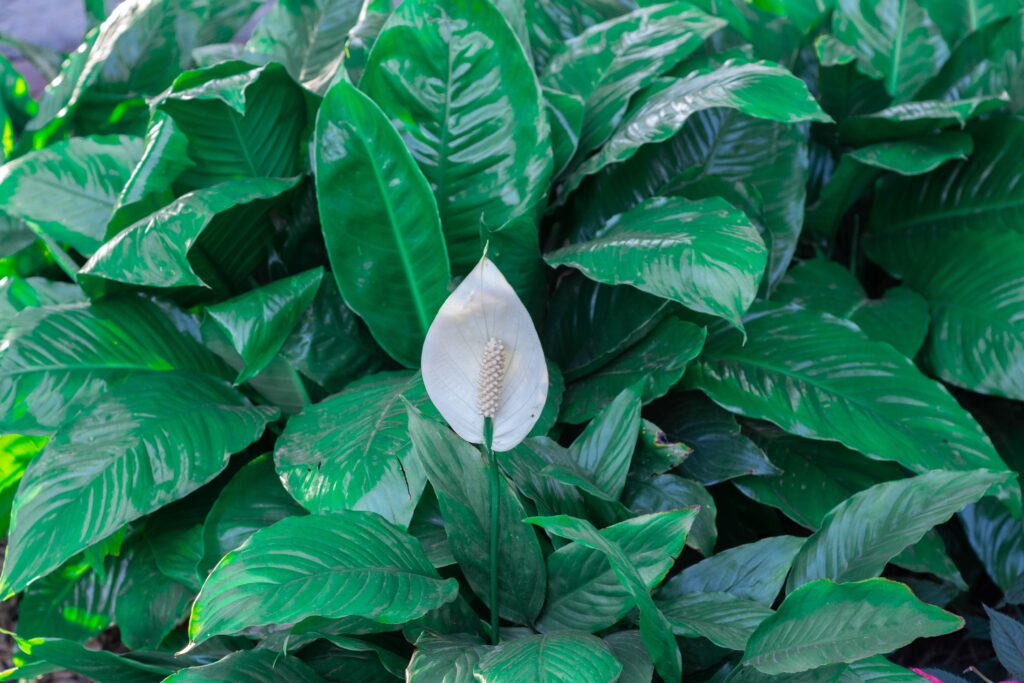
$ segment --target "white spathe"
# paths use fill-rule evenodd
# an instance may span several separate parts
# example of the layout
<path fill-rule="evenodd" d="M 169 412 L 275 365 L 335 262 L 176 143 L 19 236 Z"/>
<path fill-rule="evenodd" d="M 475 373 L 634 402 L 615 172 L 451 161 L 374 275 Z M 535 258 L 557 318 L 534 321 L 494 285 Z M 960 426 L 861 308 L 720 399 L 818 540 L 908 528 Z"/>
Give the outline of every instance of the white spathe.
<path fill-rule="evenodd" d="M 548 374 L 542 347 L 529 313 L 496 265 L 484 256 L 439 310 L 426 335 L 421 358 L 421 370 L 427 393 L 441 414 L 460 437 L 471 443 L 483 443 L 483 417 L 478 399 L 485 346 L 494 338 L 502 343 L 506 368 L 500 382 L 500 396 L 493 422 L 493 448 L 497 451 L 509 451 L 525 438 L 540 417 L 548 393 Z"/>

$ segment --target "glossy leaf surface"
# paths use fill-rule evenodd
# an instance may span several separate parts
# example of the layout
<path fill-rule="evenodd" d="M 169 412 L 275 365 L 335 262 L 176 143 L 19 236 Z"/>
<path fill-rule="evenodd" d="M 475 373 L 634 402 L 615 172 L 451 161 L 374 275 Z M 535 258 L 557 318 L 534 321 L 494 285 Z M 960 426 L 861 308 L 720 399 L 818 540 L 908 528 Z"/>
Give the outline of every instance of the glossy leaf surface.
<path fill-rule="evenodd" d="M 615 683 L 623 667 L 600 639 L 585 633 L 560 632 L 552 634 L 539 634 L 508 642 L 489 652 L 480 659 L 477 669 L 486 680 L 496 683 L 511 683 L 527 680 L 541 680 L 562 681 L 585 680 L 597 683 Z"/>

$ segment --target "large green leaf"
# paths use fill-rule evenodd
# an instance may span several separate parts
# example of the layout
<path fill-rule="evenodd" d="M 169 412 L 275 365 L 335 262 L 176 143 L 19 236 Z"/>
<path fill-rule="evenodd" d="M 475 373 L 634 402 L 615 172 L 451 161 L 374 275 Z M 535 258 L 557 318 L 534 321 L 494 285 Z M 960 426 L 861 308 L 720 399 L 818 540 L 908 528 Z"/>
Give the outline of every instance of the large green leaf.
<path fill-rule="evenodd" d="M 569 514 L 575 516 L 587 516 L 586 502 L 574 482 L 564 483 L 559 480 L 552 467 L 564 465 L 568 460 L 567 451 L 556 442 L 544 437 L 534 437 L 528 439 L 511 451 L 498 457 L 502 467 L 523 495 L 530 499 L 534 504 L 538 513 L 546 515 Z"/>
<path fill-rule="evenodd" d="M 453 636 L 435 637 L 423 636 L 417 643 L 417 648 L 409 664 L 406 673 L 408 683 L 474 683 L 473 672 L 480 658 L 489 649 L 476 637 L 463 634 Z"/>
<path fill-rule="evenodd" d="M 270 363 L 281 348 L 302 314 L 310 305 L 321 283 L 323 272 L 321 267 L 301 274 L 279 280 L 229 300 L 207 307 L 206 313 L 220 327 L 230 340 L 234 349 L 245 363 L 234 383 L 240 384 L 256 375 Z"/>
<path fill-rule="evenodd" d="M 56 307 L 26 308 L 13 318 L 4 333 L 0 356 L 0 430 L 27 433 L 49 433 L 78 408 L 77 404 L 102 394 L 106 388 L 134 374 L 185 368 L 218 375 L 222 367 L 215 357 L 200 346 L 183 331 L 179 330 L 163 310 L 144 299 L 122 298 L 103 302 Z"/>
<path fill-rule="evenodd" d="M 667 581 L 655 596 L 660 601 L 667 601 L 682 595 L 709 593 L 727 593 L 768 606 L 774 603 L 789 571 L 792 563 L 804 540 L 793 536 L 776 536 L 725 550 L 687 568 Z"/>
<path fill-rule="evenodd" d="M 717 512 L 714 500 L 708 491 L 699 483 L 672 473 L 667 473 L 649 480 L 630 479 L 623 495 L 623 503 L 633 511 L 643 513 L 663 512 L 696 505 L 701 509 L 687 539 L 687 544 L 706 556 L 711 555 L 717 540 L 716 518 Z"/>
<path fill-rule="evenodd" d="M 636 603 L 639 614 L 641 638 L 659 674 L 667 683 L 678 683 L 681 679 L 681 658 L 666 618 L 655 605 L 651 598 L 643 578 L 620 544 L 603 535 L 587 521 L 561 515 L 552 517 L 531 517 L 527 521 L 543 528 L 551 535 L 565 538 L 604 555 L 614 574 Z"/>
<path fill-rule="evenodd" d="M 939 0 L 923 0 L 922 4 L 931 18 L 939 27 L 948 45 L 955 45 L 963 38 L 1001 19 L 1019 13 L 1021 8 L 1017 0 L 968 0 L 962 3 L 946 3 Z"/>
<path fill-rule="evenodd" d="M 205 519 L 202 531 L 203 547 L 203 558 L 199 573 L 204 576 L 228 552 L 237 548 L 255 532 L 288 516 L 305 514 L 303 510 L 284 489 L 274 467 L 274 461 L 266 454 L 249 463 L 237 472 L 220 493 Z"/>
<path fill-rule="evenodd" d="M 29 222 L 44 234 L 58 242 L 66 243 L 85 255 L 94 253 L 101 245 L 118 196 L 143 153 L 141 139 L 125 136 L 99 136 L 74 138 L 30 153 L 0 167 L 0 209 L 5 215 Z"/>
<path fill-rule="evenodd" d="M 667 600 L 658 600 L 657 604 L 671 624 L 674 632 L 680 636 L 706 638 L 717 646 L 732 650 L 743 651 L 753 631 L 773 612 L 770 608 L 760 603 L 730 593 L 706 592 L 705 593 L 683 594 Z"/>
<path fill-rule="evenodd" d="M 831 237 L 845 213 L 879 176 L 888 170 L 905 176 L 919 175 L 931 171 L 950 160 L 965 160 L 973 148 L 972 138 L 964 133 L 952 132 L 942 134 L 874 144 L 853 150 L 843 155 L 816 202 L 808 208 L 807 227 L 811 233 Z"/>
<path fill-rule="evenodd" d="M 0 680 L 23 680 L 37 677 L 41 673 L 47 673 L 57 670 L 68 670 L 81 674 L 98 683 L 159 683 L 175 668 L 148 664 L 104 650 L 93 650 L 73 641 L 57 638 L 22 638 L 10 633 L 18 647 L 18 658 L 24 663 L 17 669 L 4 671 L 0 676 Z M 41 665 L 47 668 L 33 669 Z"/>
<path fill-rule="evenodd" d="M 884 141 L 918 137 L 942 128 L 957 126 L 962 128 L 967 121 L 1005 107 L 1008 100 L 1004 92 L 991 96 L 981 96 L 959 100 L 941 100 L 919 101 L 896 104 L 879 111 L 850 117 L 841 122 L 838 129 L 843 143 L 861 145 Z"/>
<path fill-rule="evenodd" d="M 1024 400 L 1024 252 L 1017 248 L 1024 233 L 1019 207 L 1024 206 L 1024 188 L 1014 181 L 1019 171 L 1019 161 L 1011 151 L 1024 142 L 1024 122 L 1017 119 L 1000 119 L 970 128 L 975 138 L 975 153 L 969 161 L 946 166 L 922 178 L 891 178 L 879 190 L 871 218 L 872 233 L 867 244 L 868 255 L 928 300 L 932 316 L 931 330 L 922 353 L 926 367 L 943 380 L 975 391 Z"/>
<path fill-rule="evenodd" d="M 930 77 L 936 73 L 949 54 L 949 49 L 940 32 L 923 7 L 914 0 L 838 0 L 832 21 L 832 29 L 835 36 L 853 49 L 857 53 L 859 69 L 870 76 L 883 79 L 887 91 L 899 101 L 909 100 L 915 91 Z"/>
<path fill-rule="evenodd" d="M 404 679 L 404 672 L 409 658 L 398 655 L 383 647 L 368 641 L 342 636 L 329 636 L 303 649 L 299 657 L 324 679 L 341 683 L 348 681 L 359 681 L 363 683 L 392 683 L 398 678 Z"/>
<path fill-rule="evenodd" d="M 440 579 L 415 539 L 373 512 L 348 511 L 334 514 L 289 517 L 255 533 L 242 547 L 228 554 L 212 572 L 196 600 L 189 626 L 189 638 L 196 644 L 218 634 L 243 632 L 248 627 L 269 625 L 288 626 L 313 615 L 334 619 L 355 616 L 386 624 L 403 624 L 455 599 L 458 587 L 454 579 Z"/>
<path fill-rule="evenodd" d="M 186 194 L 121 231 L 89 259 L 79 272 L 82 287 L 95 294 L 127 287 L 149 287 L 181 291 L 187 296 L 211 289 L 222 295 L 242 291 L 255 267 L 264 261 L 271 237 L 271 223 L 267 213 L 281 195 L 295 186 L 299 179 L 254 178 L 232 181 Z"/>
<path fill-rule="evenodd" d="M 646 198 L 661 195 L 679 195 L 696 199 L 720 195 L 747 213 L 749 218 L 762 228 L 764 240 L 770 249 L 766 279 L 773 283 L 782 276 L 796 247 L 803 223 L 808 171 L 807 138 L 802 127 L 749 116 L 734 108 L 713 108 L 696 111 L 687 118 L 680 131 L 664 142 L 644 146 L 628 161 L 608 167 L 580 188 L 580 201 L 575 202 L 575 240 L 591 235 L 608 218 L 631 208 Z"/>
<path fill-rule="evenodd" d="M 635 605 L 629 591 L 620 584 L 602 552 L 576 543 L 569 543 L 547 557 L 548 585 L 544 609 L 536 626 L 543 631 L 571 630 L 576 629 L 593 632 L 609 627 L 624 617 Z M 693 508 L 636 517 L 604 529 L 600 533 L 610 541 L 618 544 L 634 566 L 649 590 L 654 588 L 664 577 L 683 548 L 686 536 L 698 512 Z"/>
<path fill-rule="evenodd" d="M 911 361 L 887 344 L 870 340 L 854 325 L 818 311 L 759 303 L 745 321 L 748 338 L 719 322 L 709 327 L 709 340 L 700 358 L 691 366 L 684 380 L 731 411 L 771 421 L 790 432 L 815 438 L 838 441 L 874 459 L 892 460 L 915 472 L 944 469 L 1008 471 L 982 430 L 940 384 L 921 375 Z M 1020 511 L 1020 489 L 1015 485 L 1001 484 L 992 489 L 1014 509 Z"/>
<path fill-rule="evenodd" d="M 552 156 L 541 89 L 520 42 L 499 11 L 486 0 L 410 0 L 402 3 L 389 19 L 373 47 L 359 86 L 379 105 L 402 134 L 435 193 L 454 275 L 464 275 L 476 264 L 481 252 L 481 226 L 494 230 L 507 225 L 507 262 L 496 252 L 495 261 L 522 296 L 537 273 L 537 229 L 533 217 L 546 199 L 552 167 Z M 509 267 L 524 260 L 531 265 L 523 269 Z"/>
<path fill-rule="evenodd" d="M 927 333 L 929 316 L 927 303 L 913 291 L 902 287 L 888 289 L 881 299 L 869 299 L 863 288 L 854 275 L 837 263 L 821 258 L 801 262 L 791 269 L 779 284 L 773 296 L 774 300 L 791 303 L 828 313 L 855 323 L 872 339 L 889 343 L 909 358 L 913 358 L 921 347 Z"/>
<path fill-rule="evenodd" d="M 542 76 L 544 86 L 583 98 L 585 109 L 577 154 L 584 156 L 606 140 L 625 114 L 631 96 L 654 81 L 659 75 L 670 69 L 700 47 L 704 39 L 724 26 L 725 22 L 702 12 L 689 4 L 675 3 L 641 8 L 621 17 L 595 25 L 576 37 L 570 39 L 546 66 Z"/>
<path fill-rule="evenodd" d="M 181 78 L 158 104 L 159 109 L 170 115 L 178 129 L 188 138 L 189 155 L 196 165 L 180 174 L 179 183 L 190 189 L 206 187 L 230 180 L 254 177 L 289 177 L 297 175 L 306 167 L 302 132 L 307 128 L 307 104 L 301 90 L 278 63 L 221 77 L 214 66 L 209 74 L 212 80 L 204 80 L 200 71 L 196 80 Z"/>
<path fill-rule="evenodd" d="M 691 116 L 697 112 L 715 107 L 736 109 L 750 116 L 787 123 L 831 120 L 818 106 L 803 82 L 784 69 L 768 62 L 750 62 L 730 59 L 717 69 L 709 68 L 696 71 L 683 78 L 660 82 L 648 89 L 641 101 L 629 111 L 602 149 L 578 166 L 565 180 L 562 194 L 571 192 L 588 176 L 612 164 L 626 162 L 644 145 L 667 140 L 677 133 Z"/>
<path fill-rule="evenodd" d="M 353 383 L 342 392 L 305 410 L 291 419 L 276 446 L 275 463 L 285 487 L 306 509 L 316 514 L 355 509 L 375 512 L 402 526 L 407 526 L 426 482 L 423 466 L 412 454 L 403 398 L 418 407 L 427 407 L 429 401 L 418 372 L 395 372 L 376 374 Z"/>
<path fill-rule="evenodd" d="M 582 378 L 603 366 L 645 336 L 668 314 L 670 303 L 664 299 L 652 296 L 633 287 L 603 285 L 577 272 L 561 278 L 550 299 L 543 332 L 543 339 L 546 355 L 559 365 L 566 381 Z"/>
<path fill-rule="evenodd" d="M 138 375 L 105 392 L 100 399 L 60 427 L 42 454 L 29 465 L 15 499 L 9 549 L 3 570 L 3 593 L 21 591 L 31 581 L 50 572 L 78 552 L 112 534 L 123 525 L 176 500 L 210 480 L 226 466 L 229 457 L 257 439 L 277 411 L 266 407 L 257 407 L 222 381 L 190 372 L 165 372 Z"/>
<path fill-rule="evenodd" d="M 322 95 L 327 89 L 342 63 L 349 32 L 358 20 L 362 3 L 357 0 L 285 0 L 274 5 L 254 29 L 252 36 L 247 43 L 247 48 L 285 66 L 293 77 L 311 91 Z"/>
<path fill-rule="evenodd" d="M 194 590 L 168 577 L 160 571 L 155 552 L 147 540 L 143 539 L 122 552 L 127 556 L 128 560 L 123 582 L 118 587 L 114 609 L 114 617 L 123 642 L 131 648 L 141 648 L 156 649 L 167 635 L 187 616 L 190 605 L 195 596 Z"/>
<path fill-rule="evenodd" d="M 135 561 L 124 553 L 122 557 L 106 556 L 96 571 L 84 562 L 72 561 L 55 572 L 32 584 L 25 592 L 19 604 L 17 628 L 19 635 L 24 638 L 50 637 L 84 642 L 96 636 L 115 622 L 115 610 L 120 590 Z"/>
<path fill-rule="evenodd" d="M 968 540 L 993 582 L 1004 591 L 1010 591 L 1024 574 L 1024 522 L 1014 517 L 1002 506 L 989 497 L 965 509 L 960 516 Z"/>
<path fill-rule="evenodd" d="M 426 418 L 410 406 L 408 421 L 414 456 L 421 464 L 437 496 L 452 553 L 473 590 L 484 602 L 488 603 L 490 574 L 490 484 L 487 468 L 478 450 L 459 438 L 445 426 Z M 540 612 L 544 599 L 546 575 L 541 549 L 533 529 L 522 521 L 527 515 L 513 488 L 503 477 L 499 479 L 500 541 L 498 547 L 498 609 L 503 617 L 522 624 L 532 624 Z"/>
<path fill-rule="evenodd" d="M 639 435 L 641 402 L 636 388 L 626 388 L 590 422 L 571 447 L 569 457 L 583 474 L 610 500 L 616 500 L 622 492 Z"/>
<path fill-rule="evenodd" d="M 577 632 L 560 632 L 551 634 L 532 635 L 505 643 L 481 657 L 477 669 L 481 678 L 491 683 L 518 683 L 522 681 L 549 681 L 553 683 L 569 683 L 573 681 L 587 681 L 591 683 L 613 683 L 618 680 L 622 667 L 605 644 L 599 639 L 589 634 Z"/>
<path fill-rule="evenodd" d="M 320 683 L 324 680 L 319 676 L 306 664 L 292 656 L 263 649 L 257 649 L 246 651 L 236 652 L 216 662 L 197 667 L 186 668 L 165 679 L 163 683 L 273 683 L 284 681 L 291 683 Z"/>
<path fill-rule="evenodd" d="M 1024 17 L 1019 12 L 1013 17 L 990 25 L 969 35 L 958 44 L 937 75 L 926 84 L 917 95 L 920 99 L 963 100 L 978 97 L 999 95 L 1005 92 L 1010 96 L 1009 109 L 1016 113 L 1024 109 L 1024 82 L 1020 68 L 1024 54 Z M 966 3 L 969 8 L 973 3 Z"/>
<path fill-rule="evenodd" d="M 922 602 L 904 585 L 884 579 L 869 579 L 864 581 L 838 584 L 825 580 L 810 582 L 786 597 L 776 613 L 765 620 L 750 639 L 742 662 L 768 674 L 795 673 L 838 662 L 852 662 L 901 647 L 920 637 L 943 635 L 961 628 L 964 620 L 939 608 Z"/>
<path fill-rule="evenodd" d="M 449 265 L 436 204 L 426 180 L 390 123 L 374 103 L 348 83 L 342 81 L 329 91 L 317 117 L 316 177 L 320 216 L 336 282 L 347 303 L 364 319 L 377 340 L 392 356 L 409 367 L 417 366 L 424 336 L 435 314 L 448 295 Z"/>
<path fill-rule="evenodd" d="M 618 683 L 651 683 L 654 671 L 653 662 L 644 647 L 639 631 L 634 629 L 618 631 L 605 636 L 603 639 L 605 643 L 612 651 L 623 667 Z"/>
<path fill-rule="evenodd" d="M 880 575 L 886 564 L 904 550 L 920 540 L 930 528 L 944 522 L 966 505 L 977 501 L 993 484 L 1008 479 L 1009 473 L 996 474 L 984 471 L 962 472 L 936 470 L 913 477 L 875 485 L 850 497 L 826 515 L 819 530 L 807 540 L 796 557 L 788 585 L 790 591 L 814 579 L 826 578 L 838 581 L 855 581 Z"/>
<path fill-rule="evenodd" d="M 699 392 L 673 393 L 653 406 L 650 416 L 665 431 L 668 438 L 692 448 L 693 452 L 680 466 L 680 473 L 707 486 L 745 475 L 773 476 L 781 473 L 752 441 L 741 433 L 736 418 Z"/>
<path fill-rule="evenodd" d="M 657 197 L 611 219 L 588 240 L 564 247 L 546 255 L 548 265 L 568 265 L 580 270 L 589 277 L 605 284 L 628 284 L 655 295 L 675 300 L 696 311 L 722 317 L 741 327 L 741 317 L 753 300 L 766 264 L 767 250 L 758 232 L 745 214 L 718 198 L 690 202 L 680 198 Z"/>

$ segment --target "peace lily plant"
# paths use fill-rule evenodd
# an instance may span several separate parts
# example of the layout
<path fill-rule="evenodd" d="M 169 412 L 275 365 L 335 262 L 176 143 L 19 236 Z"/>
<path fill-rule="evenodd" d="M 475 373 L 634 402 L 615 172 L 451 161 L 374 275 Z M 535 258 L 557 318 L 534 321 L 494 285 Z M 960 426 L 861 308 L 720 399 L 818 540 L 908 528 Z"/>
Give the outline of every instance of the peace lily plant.
<path fill-rule="evenodd" d="M 490 477 L 490 595 L 492 640 L 498 641 L 498 605 L 499 481 L 500 473 L 495 451 L 509 451 L 523 441 L 540 417 L 548 393 L 548 374 L 542 346 L 529 313 L 498 267 L 486 257 L 486 247 L 480 261 L 440 308 L 425 337 L 421 360 L 421 372 L 427 393 L 434 405 L 456 433 L 467 442 L 482 445 L 488 461 Z"/>

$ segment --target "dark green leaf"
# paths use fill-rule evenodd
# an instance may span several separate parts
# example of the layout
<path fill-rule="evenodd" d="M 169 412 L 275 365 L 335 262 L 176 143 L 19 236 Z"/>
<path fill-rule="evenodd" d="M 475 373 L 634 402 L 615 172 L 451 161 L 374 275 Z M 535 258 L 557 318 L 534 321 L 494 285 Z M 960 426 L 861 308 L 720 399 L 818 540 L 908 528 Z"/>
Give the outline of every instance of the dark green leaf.
<path fill-rule="evenodd" d="M 115 622 L 115 608 L 120 590 L 133 563 L 132 558 L 107 556 L 102 562 L 103 573 L 92 570 L 87 563 L 73 561 L 29 587 L 19 604 L 17 628 L 19 636 L 26 638 L 60 638 L 84 643 Z"/>
<path fill-rule="evenodd" d="M 553 174 L 558 175 L 566 168 L 577 148 L 583 124 L 585 109 L 583 98 L 578 95 L 568 94 L 554 89 L 543 87 L 544 102 L 550 131 L 553 161 Z"/>
<path fill-rule="evenodd" d="M 18 591 L 37 578 L 50 572 L 76 553 L 110 535 L 125 524 L 187 494 L 213 478 L 227 463 L 229 457 L 260 437 L 267 422 L 277 416 L 274 409 L 254 406 L 229 386 L 208 376 L 185 372 L 166 372 L 138 375 L 107 392 L 80 415 L 62 425 L 44 451 L 27 469 L 15 500 L 9 550 L 3 570 L 4 593 Z M 184 441 L 190 445 L 186 450 L 177 445 Z"/>
<path fill-rule="evenodd" d="M 870 579 L 864 581 L 838 584 L 825 580 L 811 582 L 787 596 L 775 614 L 768 617 L 751 637 L 742 662 L 770 675 L 804 671 L 829 664 L 854 661 L 900 647 L 918 638 L 946 634 L 961 628 L 964 622 L 961 618 L 918 600 L 906 586 L 884 579 Z"/>
<path fill-rule="evenodd" d="M 475 593 L 486 603 L 490 578 L 489 559 L 490 491 L 487 467 L 478 450 L 459 438 L 446 427 L 424 417 L 411 406 L 408 411 L 409 435 L 412 441 L 414 456 L 425 470 L 438 498 L 452 552 Z M 511 486 L 501 477 L 499 495 L 501 540 L 498 547 L 498 585 L 499 611 L 502 616 L 518 623 L 529 624 L 535 621 L 543 603 L 546 579 L 541 549 L 533 529 L 523 522 L 526 512 Z"/>
<path fill-rule="evenodd" d="M 669 511 L 695 505 L 700 506 L 700 511 L 687 539 L 687 544 L 707 556 L 712 553 L 717 539 L 717 532 L 715 522 L 717 510 L 713 499 L 706 489 L 695 481 L 673 474 L 664 474 L 650 480 L 641 480 L 631 479 L 623 495 L 623 503 L 635 512 L 648 513 Z"/>
<path fill-rule="evenodd" d="M 243 632 L 247 627 L 270 625 L 287 626 L 312 615 L 335 619 L 356 615 L 385 624 L 402 624 L 456 598 L 457 585 L 454 579 L 440 579 L 415 539 L 374 513 L 351 511 L 335 514 L 288 517 L 256 533 L 240 548 L 228 554 L 211 573 L 194 605 L 188 633 L 193 644 L 219 634 Z"/>
<path fill-rule="evenodd" d="M 986 498 L 973 505 L 967 507 L 960 516 L 969 542 L 995 584 L 1005 591 L 1009 591 L 1020 577 L 1024 576 L 1024 522 L 1016 518 L 994 499 Z"/>
<path fill-rule="evenodd" d="M 1009 475 L 982 471 L 962 472 L 936 470 L 914 477 L 878 484 L 850 497 L 826 515 L 819 530 L 807 540 L 797 556 L 787 585 L 790 591 L 810 581 L 826 578 L 841 582 L 865 579 L 880 575 L 886 564 L 904 550 L 920 540 L 930 528 L 944 522 L 964 506 L 977 500 L 995 483 L 1005 481 Z"/>
<path fill-rule="evenodd" d="M 407 526 L 426 483 L 422 464 L 412 454 L 403 398 L 421 408 L 430 404 L 418 372 L 378 373 L 349 385 L 345 391 L 307 409 L 291 419 L 276 446 L 275 462 L 285 488 L 307 509 L 316 514 L 356 509 L 373 511 L 402 526 Z"/>
<path fill-rule="evenodd" d="M 570 450 L 570 458 L 578 467 L 610 500 L 616 500 L 622 492 L 639 435 L 641 402 L 636 387 L 627 387 L 589 423 L 580 436 L 574 441 Z"/>
<path fill-rule="evenodd" d="M 1014 619 L 989 608 L 985 605 L 985 610 L 990 620 L 990 627 L 993 646 L 1000 662 L 1010 674 L 1012 678 L 1017 679 L 1024 677 L 1024 624 Z"/>
<path fill-rule="evenodd" d="M 641 423 L 640 435 L 631 465 L 629 474 L 636 478 L 651 478 L 667 472 L 681 465 L 692 453 L 692 448 L 680 442 L 672 440 L 670 436 L 656 425 L 645 418 Z"/>
<path fill-rule="evenodd" d="M 920 374 L 912 362 L 889 345 L 872 341 L 852 324 L 816 311 L 761 304 L 745 320 L 748 338 L 720 322 L 709 327 L 709 341 L 697 362 L 691 365 L 684 382 L 700 388 L 728 410 L 772 421 L 788 431 L 821 439 L 836 440 L 875 459 L 892 460 L 917 473 L 954 465 L 959 469 L 1008 470 L 976 422 L 963 410 L 942 386 Z M 1020 509 L 1020 489 L 1005 484 L 995 488 L 1011 508 Z"/>
<path fill-rule="evenodd" d="M 640 616 L 639 620 L 641 637 L 659 675 L 668 683 L 678 683 L 681 679 L 681 663 L 679 651 L 666 618 L 655 605 L 651 598 L 643 578 L 638 570 L 619 544 L 603 535 L 587 521 L 562 515 L 553 517 L 533 517 L 526 520 L 543 528 L 550 534 L 571 540 L 604 555 L 616 577 L 636 603 Z M 618 670 L 609 680 L 614 681 L 618 674 Z"/>
<path fill-rule="evenodd" d="M 683 595 L 710 593 L 727 593 L 768 606 L 774 603 L 789 571 L 794 558 L 805 539 L 791 536 L 777 536 L 725 550 L 685 569 L 665 583 L 656 596 L 659 601 L 668 601 Z"/>
<path fill-rule="evenodd" d="M 392 356 L 409 367 L 417 366 L 426 329 L 448 294 L 449 267 L 434 198 L 422 173 L 380 109 L 350 84 L 342 81 L 330 90 L 317 118 L 316 177 L 320 216 L 337 285 L 349 306 L 364 319 L 377 340 Z M 365 225 L 380 225 L 385 229 L 368 231 Z"/>
<path fill-rule="evenodd" d="M 943 101 L 937 100 L 913 102 L 895 105 L 874 113 L 858 115 L 844 120 L 840 125 L 839 132 L 845 143 L 862 145 L 887 140 L 915 137 L 926 134 L 936 129 L 957 126 L 962 127 L 969 120 L 1005 107 L 1007 102 L 1005 94 L 989 97 L 976 97 L 959 100 Z"/>
<path fill-rule="evenodd" d="M 114 615 L 122 639 L 128 647 L 156 649 L 170 631 L 186 618 L 195 593 L 192 589 L 168 577 L 160 571 L 154 551 L 149 543 L 144 539 L 131 545 L 126 551 L 129 559 L 123 581 L 118 587 Z"/>
<path fill-rule="evenodd" d="M 872 339 L 889 343 L 909 358 L 913 358 L 921 347 L 927 334 L 929 317 L 927 303 L 911 290 L 900 287 L 889 289 L 881 299 L 869 299 L 854 275 L 837 263 L 821 258 L 802 262 L 790 270 L 780 283 L 773 296 L 774 300 L 790 303 L 825 312 L 855 323 Z"/>
<path fill-rule="evenodd" d="M 772 610 L 764 605 L 729 593 L 706 592 L 680 595 L 667 600 L 659 600 L 657 604 L 671 624 L 675 634 L 686 637 L 702 637 L 721 647 L 732 650 L 743 651 L 751 635 L 767 616 L 772 615 Z"/>
<path fill-rule="evenodd" d="M 167 288 L 193 296 L 211 289 L 222 295 L 243 290 L 254 267 L 263 262 L 271 238 L 271 225 L 267 213 L 281 195 L 295 187 L 298 179 L 255 178 L 232 181 L 186 194 L 123 230 L 112 239 L 83 266 L 80 272 L 80 282 L 92 294 L 129 287 Z"/>
<path fill-rule="evenodd" d="M 616 631 L 604 637 L 604 642 L 612 651 L 623 667 L 617 683 L 650 683 L 653 677 L 654 667 L 650 657 L 645 650 L 639 630 Z"/>
<path fill-rule="evenodd" d="M 1020 11 L 1020 5 L 1014 0 L 971 0 L 965 3 L 947 3 L 940 0 L 922 0 L 922 4 L 929 16 L 939 27 L 948 45 L 955 45 L 963 38 L 1001 19 L 1014 15 Z"/>
<path fill-rule="evenodd" d="M 568 514 L 574 516 L 587 516 L 585 499 L 573 483 L 566 484 L 559 481 L 552 468 L 565 467 L 569 460 L 567 451 L 555 442 L 545 437 L 534 437 L 526 440 L 507 454 L 499 456 L 503 467 L 522 494 L 531 500 L 539 513 L 546 515 Z"/>
<path fill-rule="evenodd" d="M 438 637 L 423 637 L 417 643 L 417 649 L 410 662 L 407 671 L 407 683 L 474 683 L 474 671 L 481 656 L 489 650 L 477 637 L 464 635 Z"/>
<path fill-rule="evenodd" d="M 587 681 L 591 683 L 613 683 L 618 680 L 622 667 L 602 641 L 592 635 L 576 632 L 559 632 L 552 634 L 534 635 L 507 642 L 483 655 L 477 666 L 478 675 L 490 683 L 518 683 L 524 681 Z"/>
<path fill-rule="evenodd" d="M 407 660 L 371 642 L 344 636 L 329 636 L 303 649 L 299 656 L 307 664 L 320 676 L 329 681 L 344 683 L 355 681 L 362 683 L 392 683 L 397 679 L 403 679 Z"/>
<path fill-rule="evenodd" d="M 173 670 L 165 667 L 149 665 L 103 650 L 93 650 L 72 641 L 56 638 L 39 638 L 27 639 L 14 636 L 21 654 L 21 658 L 25 663 L 21 668 L 28 670 L 34 665 L 41 663 L 52 665 L 58 670 L 69 670 L 81 674 L 98 683 L 159 683 Z M 13 677 L 22 678 L 15 669 Z M 11 680 L 5 676 L 0 676 L 0 680 Z M 50 668 L 46 672 L 54 670 Z"/>
<path fill-rule="evenodd" d="M 202 666 L 184 669 L 165 679 L 164 683 L 276 683 L 282 681 L 293 683 L 321 683 L 322 679 L 308 666 L 297 658 L 265 650 L 258 649 L 234 653 L 217 662 Z"/>
<path fill-rule="evenodd" d="M 373 47 L 359 87 L 377 102 L 402 134 L 436 195 L 453 273 L 463 276 L 477 263 L 481 252 L 481 226 L 497 229 L 507 226 L 508 261 L 495 252 L 495 261 L 523 297 L 541 274 L 535 268 L 517 269 L 509 266 L 523 259 L 538 259 L 535 216 L 546 198 L 553 162 L 541 89 L 520 42 L 499 11 L 489 3 L 478 0 L 410 0 L 402 3 L 389 19 Z"/>
<path fill-rule="evenodd" d="M 548 583 L 545 606 L 537 625 L 544 632 L 575 629 L 593 632 L 609 627 L 624 617 L 636 605 L 629 590 L 620 585 L 604 554 L 585 545 L 570 542 L 547 557 Z M 636 517 L 601 530 L 601 535 L 618 546 L 633 565 L 649 590 L 654 588 L 664 577 L 683 548 L 686 536 L 697 515 L 697 510 L 693 508 Z"/>
<path fill-rule="evenodd" d="M 665 431 L 669 438 L 680 441 L 694 450 L 682 464 L 679 472 L 705 485 L 711 485 L 745 475 L 772 476 L 782 473 L 750 439 L 740 433 L 740 428 L 735 417 L 698 392 L 672 393 L 654 406 L 652 417 Z"/>
<path fill-rule="evenodd" d="M 281 348 L 303 313 L 310 305 L 321 283 L 323 271 L 319 268 L 288 278 L 282 279 L 229 300 L 207 307 L 206 312 L 231 340 L 232 346 L 244 362 L 244 366 L 235 381 L 236 385 L 247 381 L 266 368 Z"/>
<path fill-rule="evenodd" d="M 8 216 L 28 221 L 40 231 L 58 242 L 66 243 L 85 255 L 94 253 L 101 245 L 118 196 L 143 153 L 141 140 L 123 135 L 74 138 L 28 154 L 0 167 L 0 210 Z"/>

